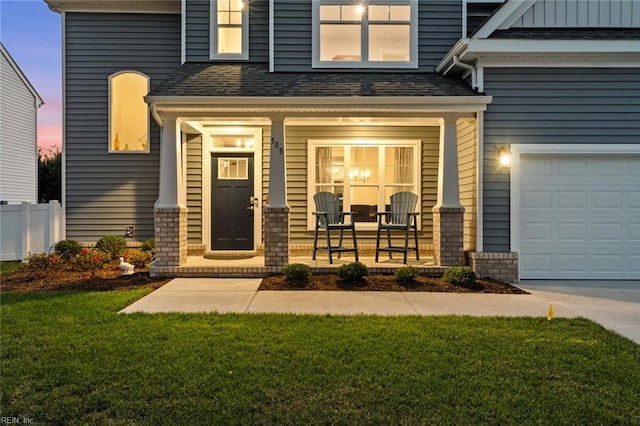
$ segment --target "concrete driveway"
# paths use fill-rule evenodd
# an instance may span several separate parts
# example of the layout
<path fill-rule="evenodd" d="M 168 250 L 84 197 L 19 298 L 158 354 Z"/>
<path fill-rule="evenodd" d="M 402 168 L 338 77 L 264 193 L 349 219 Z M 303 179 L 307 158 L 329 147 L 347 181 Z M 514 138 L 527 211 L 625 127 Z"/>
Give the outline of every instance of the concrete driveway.
<path fill-rule="evenodd" d="M 640 281 L 632 280 L 619 281 L 603 280 L 576 281 L 572 280 L 522 280 L 518 286 L 535 295 L 546 299 L 555 306 L 560 306 L 569 310 L 580 316 L 590 319 L 640 344 Z"/>

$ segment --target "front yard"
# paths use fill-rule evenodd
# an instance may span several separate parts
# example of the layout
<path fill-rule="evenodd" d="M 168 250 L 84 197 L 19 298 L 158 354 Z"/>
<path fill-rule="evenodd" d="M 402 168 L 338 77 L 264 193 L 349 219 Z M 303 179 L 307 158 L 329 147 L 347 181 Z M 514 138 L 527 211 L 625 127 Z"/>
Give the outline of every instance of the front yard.
<path fill-rule="evenodd" d="M 116 312 L 151 290 L 140 290 L 93 293 L 55 292 L 1 293 L 1 393 L 0 416 L 28 418 L 39 424 L 492 424 L 637 424 L 640 418 L 640 347 L 587 320 L 447 317 L 402 317 L 180 314 L 143 314 L 121 315 Z"/>

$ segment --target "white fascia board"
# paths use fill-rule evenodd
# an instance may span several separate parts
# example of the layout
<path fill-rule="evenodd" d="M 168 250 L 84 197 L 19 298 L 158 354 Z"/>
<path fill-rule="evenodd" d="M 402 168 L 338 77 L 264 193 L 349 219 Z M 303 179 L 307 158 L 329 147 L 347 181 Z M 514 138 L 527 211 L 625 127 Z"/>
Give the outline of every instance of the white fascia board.
<path fill-rule="evenodd" d="M 156 0 L 45 0 L 51 10 L 59 13 L 66 12 L 89 12 L 112 13 L 162 13 L 177 14 L 181 12 L 181 0 L 164 0 L 160 1 Z"/>
<path fill-rule="evenodd" d="M 411 97 L 291 97 L 287 98 L 279 97 L 180 97 L 146 96 L 145 101 L 151 104 L 158 111 L 172 112 L 205 111 L 216 112 L 289 113 L 330 112 L 397 112 L 426 112 L 485 111 L 486 107 L 493 100 L 491 96 Z"/>
<path fill-rule="evenodd" d="M 466 52 L 468 45 L 469 39 L 464 38 L 459 40 L 450 50 L 440 62 L 436 65 L 435 70 L 436 72 L 441 74 L 446 75 L 452 67 L 453 57 L 456 56 L 462 57 L 464 52 Z"/>
<path fill-rule="evenodd" d="M 520 53 L 524 54 L 531 53 L 584 53 L 588 54 L 595 53 L 640 53 L 640 43 L 636 40 L 546 40 L 498 39 L 469 39 L 467 45 L 466 53 L 481 53 L 485 54 L 490 53 Z"/>
<path fill-rule="evenodd" d="M 19 66 L 7 50 L 2 42 L 0 42 L 0 51 L 5 57 L 7 61 L 16 74 L 20 79 L 29 91 L 31 92 L 35 99 L 35 105 L 37 109 L 45 103 L 28 79 Z"/>
<path fill-rule="evenodd" d="M 509 0 L 492 15 L 487 22 L 478 29 L 472 36 L 473 39 L 485 39 L 498 29 L 503 29 L 507 28 L 535 4 L 537 0 Z"/>

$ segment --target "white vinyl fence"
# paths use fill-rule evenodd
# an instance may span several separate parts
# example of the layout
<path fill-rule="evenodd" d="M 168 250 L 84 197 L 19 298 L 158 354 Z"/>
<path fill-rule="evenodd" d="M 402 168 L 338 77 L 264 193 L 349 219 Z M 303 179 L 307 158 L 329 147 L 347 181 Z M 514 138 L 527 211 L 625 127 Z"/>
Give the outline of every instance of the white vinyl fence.
<path fill-rule="evenodd" d="M 55 243 L 63 239 L 62 210 L 59 201 L 51 201 L 47 204 L 34 204 L 27 202 L 20 204 L 10 204 L 0 205 L 0 261 L 19 260 L 26 258 L 29 253 L 48 253 Z"/>

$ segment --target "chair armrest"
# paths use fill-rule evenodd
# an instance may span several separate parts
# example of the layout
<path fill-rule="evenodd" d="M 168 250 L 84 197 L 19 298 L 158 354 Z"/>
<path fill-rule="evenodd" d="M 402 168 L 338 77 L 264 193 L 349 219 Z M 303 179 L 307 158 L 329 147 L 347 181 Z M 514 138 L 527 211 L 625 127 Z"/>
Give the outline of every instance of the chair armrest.
<path fill-rule="evenodd" d="M 311 213 L 314 215 L 327 215 L 328 213 L 329 212 L 325 212 L 315 211 Z"/>

